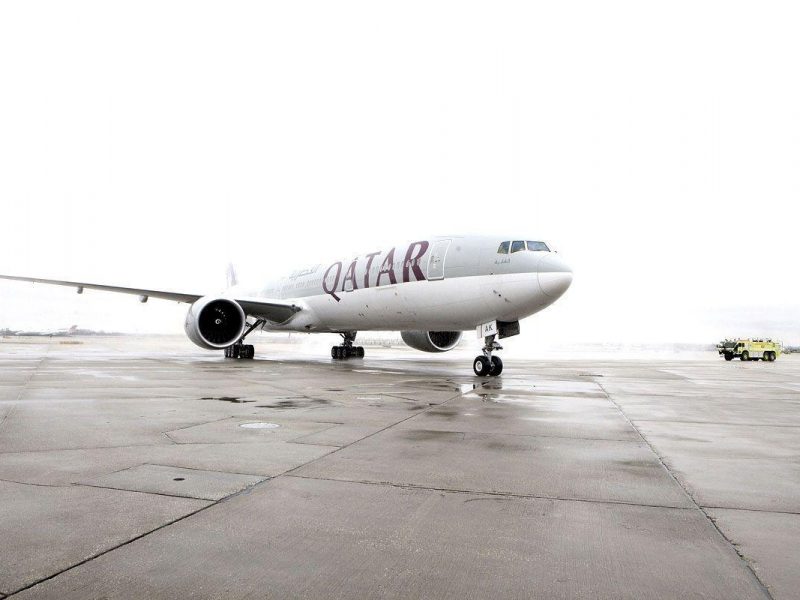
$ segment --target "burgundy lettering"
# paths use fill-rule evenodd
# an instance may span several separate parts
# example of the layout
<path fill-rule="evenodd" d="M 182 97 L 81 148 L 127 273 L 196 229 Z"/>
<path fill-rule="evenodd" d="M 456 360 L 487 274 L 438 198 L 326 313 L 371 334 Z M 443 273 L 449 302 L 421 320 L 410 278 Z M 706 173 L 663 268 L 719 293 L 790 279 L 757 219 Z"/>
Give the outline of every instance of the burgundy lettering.
<path fill-rule="evenodd" d="M 342 268 L 342 262 L 336 262 L 328 267 L 323 278 L 322 285 L 323 289 L 326 293 L 330 295 L 338 302 L 340 301 L 340 297 L 335 294 L 336 290 L 338 286 Z M 334 267 L 337 268 L 335 281 L 334 282 L 330 289 L 326 286 L 327 279 L 329 274 Z"/>
<path fill-rule="evenodd" d="M 388 275 L 391 284 L 396 284 L 397 280 L 394 271 L 394 252 L 395 248 L 391 248 L 383 262 L 377 277 L 376 286 L 380 286 L 381 276 Z"/>
<path fill-rule="evenodd" d="M 405 258 L 403 269 L 403 282 L 410 282 L 409 273 L 409 268 L 412 270 L 417 281 L 422 281 L 426 279 L 419 264 L 420 257 L 427 251 L 429 244 L 427 241 L 419 241 L 411 244 L 408 248 Z M 414 249 L 417 249 L 416 255 L 414 255 Z"/>
<path fill-rule="evenodd" d="M 352 261 L 347 270 L 343 279 L 342 286 L 342 291 L 350 291 L 358 289 L 355 278 L 355 271 L 357 262 L 357 258 Z M 348 281 L 351 281 L 353 287 L 349 290 L 345 289 Z"/>
<path fill-rule="evenodd" d="M 369 288 L 369 278 L 371 267 L 374 257 L 380 254 L 380 251 L 369 254 L 366 255 L 367 261 L 365 273 L 364 278 L 364 288 Z"/>

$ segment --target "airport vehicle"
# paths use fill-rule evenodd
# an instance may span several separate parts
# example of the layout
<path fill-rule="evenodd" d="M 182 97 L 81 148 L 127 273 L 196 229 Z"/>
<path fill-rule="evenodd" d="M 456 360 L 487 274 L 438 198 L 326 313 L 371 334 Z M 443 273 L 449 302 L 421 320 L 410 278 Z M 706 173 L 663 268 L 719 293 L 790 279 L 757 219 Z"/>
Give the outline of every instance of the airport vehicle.
<path fill-rule="evenodd" d="M 564 294 L 572 282 L 572 273 L 566 262 L 543 242 L 523 238 L 476 236 L 447 236 L 420 240 L 375 250 L 351 259 L 322 263 L 298 270 L 255 289 L 234 285 L 221 294 L 143 289 L 92 283 L 4 275 L 0 278 L 75 287 L 78 293 L 90 289 L 138 295 L 142 303 L 152 297 L 191 304 L 183 325 L 190 340 L 204 349 L 223 350 L 227 358 L 253 359 L 254 347 L 243 341 L 254 330 L 340 333 L 344 341 L 331 349 L 332 359 L 363 358 L 365 349 L 353 345 L 358 330 L 400 331 L 404 343 L 425 353 L 453 350 L 466 330 L 476 330 L 483 342 L 482 353 L 473 360 L 473 372 L 479 376 L 498 376 L 503 370 L 502 360 L 493 353 L 502 349 L 497 340 L 520 333 L 519 320 L 546 308 Z"/>
<path fill-rule="evenodd" d="M 730 361 L 737 357 L 744 361 L 754 361 L 759 360 L 770 361 L 774 361 L 782 354 L 782 348 L 781 344 L 770 339 L 743 339 L 727 339 L 717 344 L 717 348 L 720 355 L 724 357 L 726 361 Z"/>

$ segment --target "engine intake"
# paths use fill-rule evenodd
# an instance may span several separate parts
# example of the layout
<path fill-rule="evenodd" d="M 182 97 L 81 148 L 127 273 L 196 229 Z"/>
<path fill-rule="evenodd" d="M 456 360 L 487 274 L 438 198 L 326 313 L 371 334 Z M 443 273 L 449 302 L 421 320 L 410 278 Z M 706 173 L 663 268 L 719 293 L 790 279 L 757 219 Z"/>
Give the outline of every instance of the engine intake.
<path fill-rule="evenodd" d="M 417 350 L 428 352 L 445 352 L 451 350 L 457 345 L 461 338 L 463 332 L 457 331 L 405 331 L 400 333 L 403 341 L 409 346 Z"/>
<path fill-rule="evenodd" d="M 207 296 L 199 299 L 191 306 L 187 314 L 184 326 L 186 334 L 192 342 L 204 349 L 220 349 L 230 346 L 240 338 L 244 331 L 246 324 L 246 316 L 241 306 L 234 300 L 227 298 Z"/>

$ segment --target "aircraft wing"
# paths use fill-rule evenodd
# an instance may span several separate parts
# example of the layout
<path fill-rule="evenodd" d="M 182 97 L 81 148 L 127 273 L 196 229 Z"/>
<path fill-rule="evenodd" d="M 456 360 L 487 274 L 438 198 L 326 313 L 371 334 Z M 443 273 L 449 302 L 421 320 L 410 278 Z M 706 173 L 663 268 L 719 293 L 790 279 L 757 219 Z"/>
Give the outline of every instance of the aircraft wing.
<path fill-rule="evenodd" d="M 175 301 L 182 303 L 193 303 L 204 295 L 201 294 L 123 287 L 91 283 L 17 276 L 5 275 L 0 274 L 0 279 L 74 287 L 80 291 L 87 289 L 130 294 L 135 295 Z M 296 304 L 288 301 L 257 298 L 234 298 L 242 307 L 245 313 L 252 316 L 266 319 L 273 322 L 282 323 L 301 310 Z"/>
<path fill-rule="evenodd" d="M 262 298 L 234 298 L 242 307 L 246 314 L 255 317 L 262 318 L 275 323 L 284 323 L 290 319 L 295 313 L 299 312 L 303 309 L 293 302 L 280 300 L 273 300 Z"/>

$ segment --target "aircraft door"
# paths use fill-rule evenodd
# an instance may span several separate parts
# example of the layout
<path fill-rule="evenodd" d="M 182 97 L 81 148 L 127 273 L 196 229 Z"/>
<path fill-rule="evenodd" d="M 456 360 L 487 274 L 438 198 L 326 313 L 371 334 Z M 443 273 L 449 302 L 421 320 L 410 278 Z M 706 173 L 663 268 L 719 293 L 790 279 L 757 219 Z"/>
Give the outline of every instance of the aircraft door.
<path fill-rule="evenodd" d="M 444 278 L 444 270 L 446 254 L 452 240 L 447 240 L 440 240 L 433 243 L 430 250 L 427 272 L 427 280 L 440 280 Z"/>

